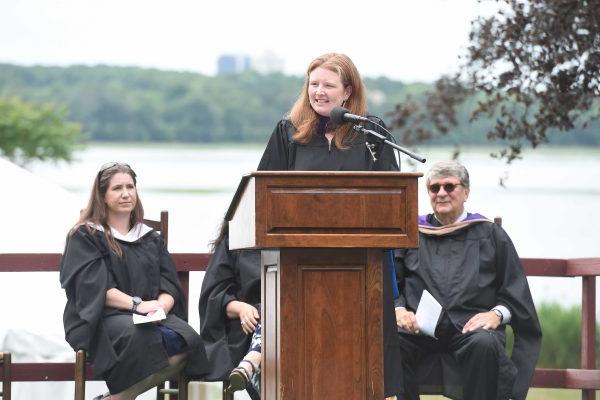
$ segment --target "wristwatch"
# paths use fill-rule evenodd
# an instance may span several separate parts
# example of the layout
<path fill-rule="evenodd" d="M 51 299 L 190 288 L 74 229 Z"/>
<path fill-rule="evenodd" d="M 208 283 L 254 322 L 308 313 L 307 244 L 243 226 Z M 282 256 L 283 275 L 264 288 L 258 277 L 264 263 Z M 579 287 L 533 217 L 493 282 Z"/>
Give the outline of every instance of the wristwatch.
<path fill-rule="evenodd" d="M 493 312 L 499 317 L 500 321 L 501 324 L 503 321 L 503 315 L 501 311 L 497 309 L 492 309 Z"/>
<path fill-rule="evenodd" d="M 137 296 L 133 296 L 132 299 L 132 311 L 135 312 L 137 308 L 142 301 L 142 299 L 141 298 Z"/>

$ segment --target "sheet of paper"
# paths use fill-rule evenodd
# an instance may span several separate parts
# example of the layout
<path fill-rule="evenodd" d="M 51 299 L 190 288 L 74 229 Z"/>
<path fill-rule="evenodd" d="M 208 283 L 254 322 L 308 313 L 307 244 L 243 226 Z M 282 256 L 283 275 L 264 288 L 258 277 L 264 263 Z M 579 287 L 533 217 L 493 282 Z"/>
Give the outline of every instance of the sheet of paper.
<path fill-rule="evenodd" d="M 153 315 L 149 316 L 142 315 L 138 314 L 133 314 L 133 323 L 136 324 L 140 324 L 152 322 L 162 320 L 166 318 L 166 314 L 162 308 L 159 308 Z"/>
<path fill-rule="evenodd" d="M 438 302 L 427 290 L 423 290 L 423 292 L 415 315 L 420 329 L 420 333 L 435 338 L 435 330 L 441 313 L 442 307 Z"/>

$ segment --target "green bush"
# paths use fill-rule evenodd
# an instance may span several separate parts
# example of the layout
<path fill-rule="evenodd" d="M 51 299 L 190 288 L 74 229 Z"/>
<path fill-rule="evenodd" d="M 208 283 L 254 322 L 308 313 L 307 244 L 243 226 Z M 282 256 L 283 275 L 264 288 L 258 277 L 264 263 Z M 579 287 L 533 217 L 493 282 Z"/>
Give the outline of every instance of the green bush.
<path fill-rule="evenodd" d="M 565 308 L 558 304 L 542 304 L 537 310 L 543 334 L 541 351 L 537 366 L 541 368 L 580 368 L 581 364 L 581 308 L 577 307 Z M 597 363 L 596 368 L 600 368 L 600 358 L 599 354 L 600 344 L 600 326 L 597 326 L 596 333 L 596 355 Z M 512 329 L 507 329 L 507 348 L 509 352 L 512 350 L 513 338 Z"/>

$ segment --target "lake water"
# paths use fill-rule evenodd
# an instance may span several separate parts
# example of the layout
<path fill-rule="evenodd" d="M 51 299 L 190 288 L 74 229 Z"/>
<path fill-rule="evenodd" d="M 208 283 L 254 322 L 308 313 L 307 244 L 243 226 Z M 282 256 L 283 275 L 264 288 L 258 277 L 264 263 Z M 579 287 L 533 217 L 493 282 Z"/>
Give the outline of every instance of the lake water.
<path fill-rule="evenodd" d="M 524 160 L 517 161 L 510 168 L 506 188 L 498 185 L 499 178 L 505 175 L 507 168 L 502 162 L 489 157 L 489 151 L 478 149 L 464 150 L 461 156 L 471 175 L 471 191 L 466 210 L 480 213 L 490 218 L 500 216 L 521 257 L 563 258 L 600 257 L 600 211 L 600 149 L 560 149 L 538 150 L 526 153 Z M 92 145 L 74 155 L 76 159 L 72 164 L 33 163 L 29 168 L 32 172 L 72 192 L 79 201 L 80 208 L 85 207 L 93 179 L 102 164 L 109 161 L 123 161 L 129 163 L 138 175 L 138 187 L 148 218 L 158 218 L 160 210 L 169 210 L 169 249 L 173 252 L 207 252 L 209 242 L 214 236 L 241 176 L 255 169 L 262 153 L 261 147 L 137 146 Z M 14 287 L 14 293 L 3 291 L 0 295 L 1 304 L 15 304 L 16 292 L 27 288 L 29 301 L 19 296 L 19 307 L 11 307 L 3 320 L 4 328 L 20 328 L 62 339 L 62 311 L 64 296 L 59 286 L 57 273 L 34 274 L 2 274 L 3 287 Z M 568 306 L 581 304 L 581 281 L 574 278 L 529 278 L 535 302 L 557 302 Z M 424 165 L 411 166 L 402 158 L 403 172 L 425 171 L 432 163 L 449 157 L 451 149 L 420 149 L 429 161 Z M 190 323 L 198 329 L 197 303 L 202 273 L 192 275 L 190 297 Z M 422 178 L 419 193 L 419 211 L 426 214 L 430 209 Z"/>
<path fill-rule="evenodd" d="M 600 224 L 600 187 L 594 183 L 600 182 L 600 150 L 558 148 L 531 151 L 508 169 L 509 177 L 504 188 L 498 184 L 500 177 L 505 176 L 507 168 L 503 162 L 489 157 L 489 151 L 480 149 L 464 150 L 460 159 L 468 168 L 471 178 L 471 192 L 467 205 L 467 211 L 479 212 L 490 218 L 502 216 L 504 229 L 509 233 L 521 257 L 569 258 L 600 256 L 600 234 L 597 228 Z M 100 165 L 108 161 L 117 160 L 129 163 L 137 173 L 139 190 L 148 216 L 158 218 L 160 210 L 167 209 L 170 216 L 169 249 L 173 252 L 208 252 L 208 244 L 215 234 L 241 176 L 255 169 L 262 153 L 261 147 L 141 146 L 92 145 L 76 153 L 74 163 L 33 163 L 29 168 L 32 172 L 67 189 L 79 198 L 82 209 L 86 204 L 93 179 Z M 564 283 L 554 278 L 536 278 L 534 297 L 539 300 L 579 304 L 580 290 L 576 279 L 566 279 Z M 449 156 L 451 150 L 446 148 L 420 150 L 428 159 L 426 164 L 410 165 L 402 158 L 403 172 L 416 171 L 425 172 L 430 165 Z M 423 180 L 419 181 L 419 213 L 425 213 L 430 211 Z"/>

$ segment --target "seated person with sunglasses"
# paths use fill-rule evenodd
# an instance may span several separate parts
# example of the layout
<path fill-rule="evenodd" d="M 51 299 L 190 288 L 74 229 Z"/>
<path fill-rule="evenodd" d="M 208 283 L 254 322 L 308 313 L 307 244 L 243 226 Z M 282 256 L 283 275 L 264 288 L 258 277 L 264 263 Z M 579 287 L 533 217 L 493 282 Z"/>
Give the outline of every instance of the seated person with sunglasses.
<path fill-rule="evenodd" d="M 516 251 L 509 237 L 501 227 L 479 214 L 466 212 L 464 205 L 470 193 L 469 175 L 465 167 L 456 161 L 445 161 L 434 164 L 426 176 L 427 189 L 433 213 L 419 217 L 420 240 L 418 249 L 396 250 L 396 268 L 400 296 L 396 300 L 396 317 L 401 345 L 404 394 L 401 399 L 419 399 L 418 382 L 434 368 L 439 368 L 436 382 L 426 382 L 451 399 L 525 399 L 539 353 L 541 338 L 541 330 L 526 278 Z M 441 305 L 441 311 L 433 332 L 435 338 L 422 333 L 415 314 L 425 290 Z M 505 324 L 511 324 L 515 337 L 514 348 L 510 360 L 505 353 Z M 439 366 L 432 362 L 435 353 L 446 353 Z"/>

